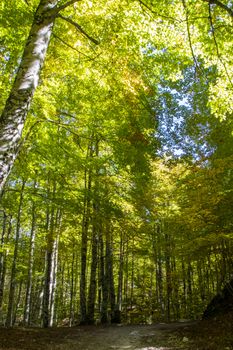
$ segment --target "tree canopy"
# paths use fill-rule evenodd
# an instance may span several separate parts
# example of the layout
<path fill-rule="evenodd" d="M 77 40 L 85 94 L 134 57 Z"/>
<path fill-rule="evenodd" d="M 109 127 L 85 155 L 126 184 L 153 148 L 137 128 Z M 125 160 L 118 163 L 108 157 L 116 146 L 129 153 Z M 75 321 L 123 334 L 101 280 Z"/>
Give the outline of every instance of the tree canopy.
<path fill-rule="evenodd" d="M 3 0 L 0 5 L 1 20 L 0 37 L 0 112 L 0 178 L 2 189 L 0 212 L 0 322 L 8 326 L 16 324 L 52 326 L 65 324 L 105 322 L 152 322 L 185 318 L 199 318 L 210 300 L 232 277 L 232 248 L 233 128 L 233 86 L 232 35 L 233 1 L 203 0 L 133 0 L 68 1 L 58 0 Z"/>

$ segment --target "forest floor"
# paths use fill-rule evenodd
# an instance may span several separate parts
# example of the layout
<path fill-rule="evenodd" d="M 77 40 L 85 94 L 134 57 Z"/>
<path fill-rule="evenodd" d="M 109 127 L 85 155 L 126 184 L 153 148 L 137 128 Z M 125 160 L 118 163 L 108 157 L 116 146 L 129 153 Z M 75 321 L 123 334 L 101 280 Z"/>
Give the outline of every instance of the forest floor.
<path fill-rule="evenodd" d="M 233 350 L 233 315 L 229 314 L 217 319 L 197 322 L 173 323 L 168 324 L 138 325 L 97 326 L 88 326 L 68 328 L 64 327 L 47 329 L 31 328 L 11 328 L 13 329 L 0 328 L 0 350 L 6 349 L 11 350 L 19 349 L 24 350 L 109 350 L 176 350 Z"/>

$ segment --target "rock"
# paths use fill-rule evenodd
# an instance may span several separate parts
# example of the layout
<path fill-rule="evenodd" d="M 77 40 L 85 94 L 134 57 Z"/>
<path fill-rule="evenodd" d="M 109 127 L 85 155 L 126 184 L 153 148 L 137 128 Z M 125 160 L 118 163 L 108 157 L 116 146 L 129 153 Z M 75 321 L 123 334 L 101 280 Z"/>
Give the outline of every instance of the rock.
<path fill-rule="evenodd" d="M 186 337 L 183 337 L 182 341 L 184 342 L 188 342 L 190 340 Z"/>
<path fill-rule="evenodd" d="M 226 312 L 230 310 L 233 310 L 233 292 L 232 294 L 233 286 L 233 278 L 231 281 L 227 283 L 223 289 L 216 295 L 214 297 L 210 302 L 207 307 L 203 314 L 202 318 L 204 319 L 208 319 L 213 318 Z"/>
<path fill-rule="evenodd" d="M 136 329 L 134 332 L 133 330 L 130 334 L 130 336 L 138 336 L 139 334 L 139 333 Z"/>

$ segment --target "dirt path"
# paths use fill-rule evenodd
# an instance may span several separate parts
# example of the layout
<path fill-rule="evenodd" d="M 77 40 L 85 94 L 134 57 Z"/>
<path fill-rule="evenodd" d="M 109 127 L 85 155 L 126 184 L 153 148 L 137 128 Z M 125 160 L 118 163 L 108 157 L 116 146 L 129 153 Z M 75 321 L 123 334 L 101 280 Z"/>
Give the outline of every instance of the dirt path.
<path fill-rule="evenodd" d="M 174 324 L 167 324 L 127 326 L 91 327 L 60 328 L 54 329 L 0 329 L 0 350 L 6 349 L 11 350 L 19 349 L 24 350 L 87 350 L 165 350 L 188 349 L 187 345 L 188 339 L 180 339 L 176 332 L 180 329 L 186 328 L 193 325 L 193 323 L 184 324 L 176 323 Z"/>

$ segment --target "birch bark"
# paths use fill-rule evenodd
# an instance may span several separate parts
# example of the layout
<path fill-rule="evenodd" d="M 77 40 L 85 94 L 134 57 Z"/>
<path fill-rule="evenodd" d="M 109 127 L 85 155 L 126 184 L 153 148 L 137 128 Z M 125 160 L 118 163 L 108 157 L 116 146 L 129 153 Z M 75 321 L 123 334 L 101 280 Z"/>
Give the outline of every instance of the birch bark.
<path fill-rule="evenodd" d="M 35 89 L 38 85 L 39 75 L 42 68 L 49 43 L 56 15 L 57 6 L 58 0 L 41 0 L 36 11 L 29 35 L 25 47 L 19 68 L 9 96 L 7 100 L 2 114 L 0 118 L 0 190 L 1 192 L 19 151 L 20 141 L 25 121 Z"/>

